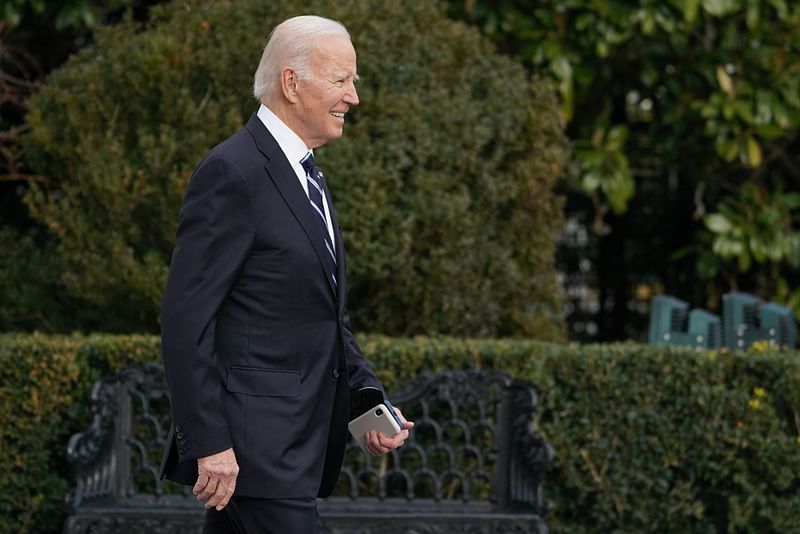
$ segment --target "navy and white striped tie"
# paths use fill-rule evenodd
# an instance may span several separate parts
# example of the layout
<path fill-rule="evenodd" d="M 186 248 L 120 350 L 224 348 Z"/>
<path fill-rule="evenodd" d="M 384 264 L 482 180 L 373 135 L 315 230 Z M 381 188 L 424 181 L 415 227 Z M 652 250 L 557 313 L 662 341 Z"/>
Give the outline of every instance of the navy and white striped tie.
<path fill-rule="evenodd" d="M 316 165 L 313 155 L 309 152 L 300 162 L 306 172 L 308 183 L 308 194 L 311 206 L 319 223 L 321 226 L 325 248 L 327 251 L 326 259 L 330 261 L 325 261 L 327 269 L 335 287 L 337 285 L 336 274 L 336 256 L 335 251 L 331 243 L 330 236 L 324 212 L 323 197 L 323 191 L 324 179 L 322 173 Z"/>

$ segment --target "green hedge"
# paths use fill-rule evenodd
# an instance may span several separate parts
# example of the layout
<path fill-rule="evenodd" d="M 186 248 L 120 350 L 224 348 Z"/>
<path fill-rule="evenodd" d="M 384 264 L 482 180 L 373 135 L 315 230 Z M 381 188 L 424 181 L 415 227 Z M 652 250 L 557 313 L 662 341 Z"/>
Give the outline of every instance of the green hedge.
<path fill-rule="evenodd" d="M 549 519 L 554 532 L 574 533 L 619 532 L 791 532 L 800 526 L 800 447 L 798 436 L 800 401 L 800 365 L 797 352 L 704 353 L 627 344 L 597 346 L 560 345 L 524 340 L 464 340 L 448 338 L 395 339 L 377 336 L 363 336 L 361 345 L 389 388 L 424 370 L 451 368 L 498 368 L 534 383 L 540 394 L 537 428 L 557 450 L 556 466 L 546 477 L 545 494 L 555 507 Z M 71 433 L 84 429 L 89 420 L 88 401 L 92 381 L 131 362 L 158 361 L 158 338 L 139 336 L 52 337 L 0 335 L 0 433 L 0 513 L 4 518 L 0 532 L 58 532 L 64 517 L 63 499 L 71 484 L 63 450 Z"/>
<path fill-rule="evenodd" d="M 72 483 L 65 452 L 67 441 L 72 433 L 85 430 L 90 420 L 89 402 L 91 387 L 96 380 L 123 367 L 129 362 L 153 361 L 159 358 L 159 340 L 151 336 L 48 336 L 35 335 L 0 335 L 0 518 L 0 533 L 11 532 L 29 533 L 58 532 L 64 519 L 64 498 Z"/>

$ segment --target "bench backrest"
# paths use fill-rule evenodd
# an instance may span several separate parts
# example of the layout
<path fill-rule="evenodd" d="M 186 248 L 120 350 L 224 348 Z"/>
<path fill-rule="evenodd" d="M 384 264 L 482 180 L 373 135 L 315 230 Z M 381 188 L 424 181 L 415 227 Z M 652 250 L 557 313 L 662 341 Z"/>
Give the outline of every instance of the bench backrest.
<path fill-rule="evenodd" d="M 345 464 L 335 494 L 357 500 L 363 497 L 475 501 L 491 501 L 496 511 L 526 511 L 546 516 L 546 505 L 541 493 L 542 476 L 552 462 L 553 452 L 548 444 L 534 435 L 532 425 L 537 396 L 531 387 L 515 382 L 504 374 L 473 370 L 444 372 L 433 375 L 421 375 L 389 396 L 416 425 L 409 441 L 403 448 L 381 457 L 366 456 L 351 439 L 346 453 Z M 77 486 L 68 499 L 74 510 L 86 499 L 119 499 L 135 496 L 153 496 L 155 506 L 175 500 L 158 498 L 172 494 L 193 500 L 190 489 L 159 479 L 158 471 L 170 425 L 167 386 L 163 368 L 156 364 L 128 367 L 115 376 L 96 382 L 92 394 L 93 421 L 89 430 L 72 436 L 68 446 L 68 459 L 75 465 Z"/>

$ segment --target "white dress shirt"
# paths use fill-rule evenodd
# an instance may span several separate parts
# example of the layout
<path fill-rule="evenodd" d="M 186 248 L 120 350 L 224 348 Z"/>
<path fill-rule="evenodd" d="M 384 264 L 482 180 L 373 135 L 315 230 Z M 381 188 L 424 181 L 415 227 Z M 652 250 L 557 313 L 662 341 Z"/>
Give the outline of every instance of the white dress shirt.
<path fill-rule="evenodd" d="M 257 116 L 275 139 L 289 162 L 307 196 L 308 196 L 308 185 L 306 172 L 300 163 L 308 152 L 314 152 L 307 147 L 302 139 L 293 131 L 266 106 L 261 103 Z M 331 244 L 336 249 L 333 230 L 327 198 L 324 191 L 322 192 L 324 213 Z"/>

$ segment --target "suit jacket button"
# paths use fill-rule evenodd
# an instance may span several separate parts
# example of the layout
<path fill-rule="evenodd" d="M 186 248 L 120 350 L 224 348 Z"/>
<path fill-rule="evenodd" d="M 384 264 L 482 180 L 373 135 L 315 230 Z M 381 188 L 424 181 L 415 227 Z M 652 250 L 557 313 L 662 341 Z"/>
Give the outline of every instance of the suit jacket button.
<path fill-rule="evenodd" d="M 177 437 L 179 440 L 183 438 L 184 436 L 184 434 L 183 433 L 179 431 L 177 434 Z"/>
<path fill-rule="evenodd" d="M 334 379 L 338 379 L 340 375 L 339 369 L 338 368 L 334 368 L 332 372 L 332 375 Z"/>
<path fill-rule="evenodd" d="M 177 433 L 178 432 L 181 432 L 182 429 L 180 425 L 176 425 L 175 429 Z"/>
<path fill-rule="evenodd" d="M 180 447 L 178 450 L 180 454 L 184 454 L 185 453 L 185 449 L 184 447 Z"/>

